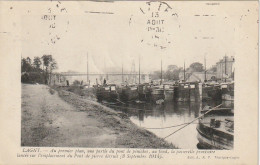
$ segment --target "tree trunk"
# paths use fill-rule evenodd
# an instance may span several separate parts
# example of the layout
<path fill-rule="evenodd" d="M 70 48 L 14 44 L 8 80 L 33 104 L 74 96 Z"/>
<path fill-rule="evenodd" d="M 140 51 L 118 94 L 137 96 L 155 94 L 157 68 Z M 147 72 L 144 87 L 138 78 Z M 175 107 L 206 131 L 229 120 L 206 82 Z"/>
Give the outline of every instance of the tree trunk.
<path fill-rule="evenodd" d="M 48 84 L 48 74 L 47 65 L 45 71 L 46 69 L 45 73 L 46 72 L 45 80 L 45 84 Z"/>

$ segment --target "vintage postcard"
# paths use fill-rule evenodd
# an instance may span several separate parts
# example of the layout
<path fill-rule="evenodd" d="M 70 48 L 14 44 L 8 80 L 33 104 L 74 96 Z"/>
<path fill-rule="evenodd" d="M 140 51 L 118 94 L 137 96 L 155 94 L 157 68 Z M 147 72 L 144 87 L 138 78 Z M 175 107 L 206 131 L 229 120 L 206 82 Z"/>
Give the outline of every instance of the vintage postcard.
<path fill-rule="evenodd" d="M 257 164 L 258 160 L 258 26 L 258 1 L 0 1 L 0 71 L 1 77 L 0 91 L 0 129 L 0 164 L 220 164 Z"/>

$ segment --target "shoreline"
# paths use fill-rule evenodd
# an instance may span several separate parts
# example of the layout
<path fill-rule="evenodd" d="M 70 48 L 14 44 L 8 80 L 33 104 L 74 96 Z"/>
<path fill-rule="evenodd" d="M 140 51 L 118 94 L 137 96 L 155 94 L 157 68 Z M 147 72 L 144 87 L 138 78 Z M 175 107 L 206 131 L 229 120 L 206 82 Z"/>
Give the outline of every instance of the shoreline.
<path fill-rule="evenodd" d="M 172 144 L 167 142 L 163 139 L 158 137 L 153 133 L 143 128 L 139 127 L 133 123 L 125 113 L 116 111 L 99 103 L 88 98 L 63 89 L 61 88 L 53 87 L 51 88 L 57 91 L 60 98 L 68 103 L 73 105 L 80 111 L 86 112 L 94 118 L 103 123 L 105 127 L 113 130 L 117 136 L 114 148 L 150 148 L 171 149 L 178 149 Z"/>

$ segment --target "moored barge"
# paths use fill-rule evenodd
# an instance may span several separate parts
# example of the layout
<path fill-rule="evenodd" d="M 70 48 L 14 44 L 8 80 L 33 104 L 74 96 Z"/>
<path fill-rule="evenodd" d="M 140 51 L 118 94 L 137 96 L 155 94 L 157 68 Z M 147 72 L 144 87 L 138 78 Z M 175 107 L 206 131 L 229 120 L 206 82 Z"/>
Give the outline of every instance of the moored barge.
<path fill-rule="evenodd" d="M 206 114 L 200 119 L 198 124 L 197 127 L 198 135 L 197 133 L 198 142 L 199 140 L 198 148 L 209 149 L 222 149 L 229 150 L 233 149 L 234 133 L 234 114 L 230 108 L 220 108 L 213 110 Z M 204 113 L 206 112 L 210 109 L 205 109 L 201 112 Z"/>
<path fill-rule="evenodd" d="M 98 101 L 103 101 L 103 100 L 111 102 L 116 102 L 118 98 L 117 87 L 115 84 L 104 84 L 106 85 L 98 86 L 96 88 L 96 96 Z"/>
<path fill-rule="evenodd" d="M 120 100 L 126 102 L 133 101 L 137 100 L 139 96 L 138 92 L 137 87 L 136 85 L 125 85 L 127 86 L 122 86 L 122 87 L 118 89 L 119 97 Z"/>
<path fill-rule="evenodd" d="M 221 86 L 219 83 L 204 83 L 202 86 L 202 101 L 207 101 L 212 100 L 217 101 L 222 99 L 222 95 Z"/>

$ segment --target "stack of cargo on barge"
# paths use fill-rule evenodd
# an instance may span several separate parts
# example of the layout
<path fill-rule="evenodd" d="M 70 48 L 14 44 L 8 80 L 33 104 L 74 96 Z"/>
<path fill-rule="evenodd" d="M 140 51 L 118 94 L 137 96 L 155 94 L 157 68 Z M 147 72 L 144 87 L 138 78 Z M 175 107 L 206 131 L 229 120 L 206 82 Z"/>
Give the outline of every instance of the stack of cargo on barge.
<path fill-rule="evenodd" d="M 212 100 L 217 101 L 222 99 L 222 95 L 221 86 L 219 83 L 203 83 L 202 88 L 202 101 L 208 101 Z"/>
<path fill-rule="evenodd" d="M 115 102 L 119 97 L 117 90 L 117 86 L 114 84 L 105 84 L 103 85 L 99 85 L 95 87 L 97 100 L 99 101 L 103 101 L 103 100 L 111 102 Z"/>
<path fill-rule="evenodd" d="M 166 84 L 162 85 L 164 86 L 164 91 L 165 101 L 173 101 L 174 99 L 174 88 L 173 84 Z"/>
<path fill-rule="evenodd" d="M 199 99 L 199 86 L 198 82 L 181 82 L 183 83 L 179 83 L 174 89 L 174 96 L 176 101 L 181 101 L 185 102 L 190 101 L 198 101 Z"/>
<path fill-rule="evenodd" d="M 140 102 L 141 101 L 145 101 L 149 102 L 151 101 L 151 97 L 152 89 L 150 84 L 148 83 L 144 83 L 142 84 L 138 84 L 137 88 L 139 97 Z"/>
<path fill-rule="evenodd" d="M 231 82 L 227 83 L 223 83 L 221 84 L 222 96 L 222 100 L 233 101 L 234 99 L 234 82 Z"/>
<path fill-rule="evenodd" d="M 221 101 L 219 100 L 233 101 L 234 99 L 234 82 L 228 82 L 218 83 L 214 82 L 216 83 L 203 83 L 202 88 L 202 101 Z"/>

